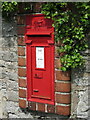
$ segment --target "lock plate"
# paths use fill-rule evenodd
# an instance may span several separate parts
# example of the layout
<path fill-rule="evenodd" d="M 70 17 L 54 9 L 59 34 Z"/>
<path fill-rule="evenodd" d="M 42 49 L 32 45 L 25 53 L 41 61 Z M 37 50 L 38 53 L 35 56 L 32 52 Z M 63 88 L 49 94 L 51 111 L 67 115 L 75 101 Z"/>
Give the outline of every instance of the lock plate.
<path fill-rule="evenodd" d="M 38 72 L 34 74 L 34 78 L 38 78 L 39 79 L 43 78 L 43 73 L 42 72 Z"/>

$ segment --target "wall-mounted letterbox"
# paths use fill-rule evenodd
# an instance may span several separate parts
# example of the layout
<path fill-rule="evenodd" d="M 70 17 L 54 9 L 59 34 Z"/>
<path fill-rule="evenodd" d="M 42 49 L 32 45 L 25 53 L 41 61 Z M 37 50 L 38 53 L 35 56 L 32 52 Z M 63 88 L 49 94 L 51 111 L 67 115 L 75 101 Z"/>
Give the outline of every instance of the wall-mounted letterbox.
<path fill-rule="evenodd" d="M 27 23 L 25 38 L 27 54 L 26 57 L 27 55 L 27 100 L 30 101 L 38 102 L 43 103 L 54 104 L 54 29 L 52 26 L 52 21 L 51 19 L 47 19 L 41 14 L 38 14 L 34 15 L 27 15 L 26 18 L 26 25 Z"/>

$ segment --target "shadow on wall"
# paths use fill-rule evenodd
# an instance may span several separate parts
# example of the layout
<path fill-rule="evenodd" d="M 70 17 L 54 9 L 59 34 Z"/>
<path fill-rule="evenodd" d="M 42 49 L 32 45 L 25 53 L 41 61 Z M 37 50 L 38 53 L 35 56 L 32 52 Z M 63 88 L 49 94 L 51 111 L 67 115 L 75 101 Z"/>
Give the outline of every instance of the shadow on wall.
<path fill-rule="evenodd" d="M 25 114 L 30 113 L 33 117 L 33 119 L 38 120 L 38 119 L 43 120 L 63 120 L 61 119 L 65 120 L 64 119 L 66 120 L 70 117 L 66 116 L 58 115 L 59 114 L 48 113 L 36 111 L 29 110 L 28 108 L 26 109 L 22 109 L 21 107 L 22 112 L 27 113 Z"/>

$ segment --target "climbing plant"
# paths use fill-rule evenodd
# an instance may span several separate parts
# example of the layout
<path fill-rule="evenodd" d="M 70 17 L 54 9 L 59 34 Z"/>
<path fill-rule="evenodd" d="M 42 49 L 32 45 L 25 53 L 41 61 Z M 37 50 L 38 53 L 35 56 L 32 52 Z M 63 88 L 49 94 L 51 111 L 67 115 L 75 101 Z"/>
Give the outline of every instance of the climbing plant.
<path fill-rule="evenodd" d="M 19 6 L 21 5 L 21 7 L 23 3 L 24 7 L 25 8 L 20 8 L 24 10 L 24 12 L 30 11 L 28 12 L 30 13 L 31 8 L 31 4 L 29 3 L 28 5 L 28 2 L 22 3 L 24 2 L 18 2 L 14 1 L 10 2 L 6 1 L 4 2 L 2 2 L 2 13 L 3 17 L 8 18 L 9 18 L 14 15 L 17 14 L 18 10 L 19 10 L 18 7 Z"/>
<path fill-rule="evenodd" d="M 11 16 L 17 12 L 17 5 L 18 3 L 14 1 L 10 2 L 6 1 L 4 2 L 2 2 L 2 13 L 3 17 L 7 18 Z"/>
<path fill-rule="evenodd" d="M 42 13 L 43 13 L 48 17 L 46 18 L 51 18 L 54 20 L 54 24 L 53 25 L 55 28 L 55 39 L 56 43 L 60 43 L 58 51 L 60 55 L 60 60 L 62 64 L 62 68 L 60 68 L 64 71 L 72 69 L 70 68 L 75 68 L 79 66 L 83 65 L 84 61 L 83 60 L 82 52 L 80 51 L 85 51 L 88 47 L 86 39 L 85 39 L 87 34 L 88 34 L 90 26 L 89 18 L 90 16 L 90 2 L 57 2 L 50 2 L 43 4 L 42 9 Z M 2 5 L 2 11 L 4 16 L 10 16 L 10 14 L 15 13 L 17 12 L 17 8 L 18 2 L 3 2 Z M 27 6 L 23 9 L 27 10 L 30 9 L 30 6 Z"/>
<path fill-rule="evenodd" d="M 81 3 L 77 2 L 73 3 L 66 2 L 64 3 L 47 3 L 42 6 L 42 13 L 44 13 L 47 17 L 48 18 L 52 18 L 54 20 L 54 24 L 53 25 L 55 28 L 55 37 L 56 43 L 60 43 L 58 51 L 60 55 L 60 60 L 62 64 L 61 70 L 62 69 L 63 71 L 70 70 L 71 68 L 75 68 L 79 66 L 83 65 L 84 62 L 83 57 L 81 53 L 83 53 L 80 51 L 85 51 L 87 48 L 88 47 L 87 42 L 85 38 L 89 31 L 90 19 L 89 21 L 90 13 L 90 7 L 89 3 Z"/>

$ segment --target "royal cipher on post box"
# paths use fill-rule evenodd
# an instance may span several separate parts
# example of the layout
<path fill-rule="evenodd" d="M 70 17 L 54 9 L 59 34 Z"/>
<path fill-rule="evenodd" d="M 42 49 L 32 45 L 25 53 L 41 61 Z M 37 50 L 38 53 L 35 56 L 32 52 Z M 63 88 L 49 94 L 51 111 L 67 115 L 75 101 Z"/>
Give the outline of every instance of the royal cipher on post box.
<path fill-rule="evenodd" d="M 42 103 L 53 104 L 54 106 L 54 29 L 52 26 L 53 21 L 50 19 L 44 18 L 46 17 L 42 14 L 36 14 L 32 15 L 27 15 L 26 18 L 26 30 L 25 39 L 26 45 L 27 67 L 27 100 L 30 101 L 38 102 Z"/>

